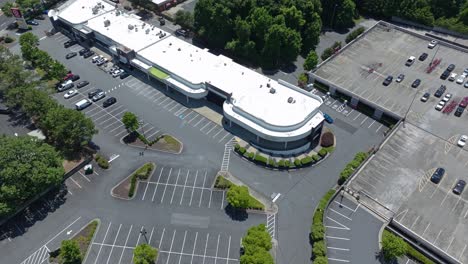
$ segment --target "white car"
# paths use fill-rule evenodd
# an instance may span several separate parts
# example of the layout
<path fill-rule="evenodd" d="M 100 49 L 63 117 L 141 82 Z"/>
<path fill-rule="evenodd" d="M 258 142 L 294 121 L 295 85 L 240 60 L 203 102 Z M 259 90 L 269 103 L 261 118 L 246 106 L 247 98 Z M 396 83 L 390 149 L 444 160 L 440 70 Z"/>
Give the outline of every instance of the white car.
<path fill-rule="evenodd" d="M 95 63 L 99 61 L 99 60 L 105 58 L 101 55 L 98 55 L 92 58 L 92 62 Z"/>
<path fill-rule="evenodd" d="M 450 81 L 454 81 L 456 79 L 457 75 L 457 74 L 452 72 L 451 74 L 450 72 L 450 75 L 448 79 Z"/>
<path fill-rule="evenodd" d="M 445 102 L 443 101 L 441 101 L 437 104 L 439 105 L 436 105 L 435 109 L 438 111 L 441 111 L 445 105 Z"/>
<path fill-rule="evenodd" d="M 125 71 L 122 69 L 118 69 L 114 71 L 113 70 L 112 75 L 114 78 L 117 77 Z"/>
<path fill-rule="evenodd" d="M 458 146 L 463 148 L 465 146 L 467 139 L 468 141 L 468 136 L 464 135 L 462 135 L 458 141 L 457 144 Z"/>
<path fill-rule="evenodd" d="M 452 95 L 451 93 L 447 93 L 442 100 L 443 102 L 447 102 L 451 99 Z"/>
<path fill-rule="evenodd" d="M 459 84 L 463 84 L 464 81 L 466 76 L 463 74 L 461 75 L 456 79 L 456 83 Z"/>
<path fill-rule="evenodd" d="M 438 41 L 437 40 L 433 40 L 428 44 L 428 48 L 431 49 L 433 49 L 438 43 Z"/>
<path fill-rule="evenodd" d="M 73 89 L 64 94 L 64 98 L 67 99 L 68 99 L 78 94 L 78 93 L 77 89 Z"/>

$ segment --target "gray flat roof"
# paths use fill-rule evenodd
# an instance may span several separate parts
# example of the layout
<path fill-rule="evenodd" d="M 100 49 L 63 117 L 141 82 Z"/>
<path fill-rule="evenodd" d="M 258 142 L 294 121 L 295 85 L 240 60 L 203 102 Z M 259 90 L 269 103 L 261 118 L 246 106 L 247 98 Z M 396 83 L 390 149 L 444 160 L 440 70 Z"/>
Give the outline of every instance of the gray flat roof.
<path fill-rule="evenodd" d="M 458 180 L 463 179 L 468 182 L 468 155 L 467 151 L 416 126 L 406 122 L 404 126 L 400 125 L 397 130 L 350 183 L 349 187 L 356 191 L 363 191 L 392 211 L 394 219 L 450 255 L 464 263 L 468 263 L 468 252 L 466 248 L 468 244 L 468 224 L 466 220 L 468 216 L 468 188 L 459 196 L 452 193 L 452 189 Z M 434 170 L 439 167 L 445 168 L 446 173 L 439 185 L 429 181 Z"/>
<path fill-rule="evenodd" d="M 468 65 L 468 54 L 442 44 L 433 49 L 426 48 L 429 40 L 425 37 L 407 33 L 394 26 L 386 27 L 379 23 L 354 43 L 341 50 L 338 54 L 318 67 L 313 74 L 331 83 L 350 94 L 354 95 L 401 117 L 405 115 L 415 95 L 419 97 L 426 91 L 434 91 L 442 84 L 449 86 L 462 86 L 448 81 L 444 81 L 439 78 L 448 65 L 452 63 L 456 65 L 454 72 L 461 73 Z M 428 53 L 428 58 L 422 62 L 417 59 L 411 67 L 404 66 L 406 61 L 410 56 L 419 57 L 423 52 Z M 440 64 L 429 74 L 425 72 L 433 58 L 443 59 Z M 383 86 L 382 81 L 390 74 L 395 78 L 389 86 Z M 421 79 L 421 85 L 416 89 L 411 87 L 412 82 L 417 79 Z M 405 79 L 400 83 L 396 83 L 395 79 L 400 74 L 405 74 Z"/>

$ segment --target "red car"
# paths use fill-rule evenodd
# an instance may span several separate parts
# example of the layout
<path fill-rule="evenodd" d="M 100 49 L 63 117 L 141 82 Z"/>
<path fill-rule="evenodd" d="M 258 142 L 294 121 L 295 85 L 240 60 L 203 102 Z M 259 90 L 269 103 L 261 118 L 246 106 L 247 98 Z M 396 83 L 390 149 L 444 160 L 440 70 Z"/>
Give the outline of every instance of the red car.
<path fill-rule="evenodd" d="M 466 108 L 468 105 L 468 97 L 464 97 L 462 101 L 460 102 L 459 106 L 463 108 Z"/>
<path fill-rule="evenodd" d="M 74 76 L 74 74 L 70 72 L 68 73 L 67 74 L 63 79 L 63 80 L 67 80 Z"/>

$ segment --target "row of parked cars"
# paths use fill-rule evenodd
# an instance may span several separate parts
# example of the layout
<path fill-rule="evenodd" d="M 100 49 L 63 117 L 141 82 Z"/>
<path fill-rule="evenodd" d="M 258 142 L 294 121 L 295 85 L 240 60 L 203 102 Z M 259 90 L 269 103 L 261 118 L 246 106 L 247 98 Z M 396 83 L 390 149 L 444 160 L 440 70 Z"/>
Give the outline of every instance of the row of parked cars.
<path fill-rule="evenodd" d="M 430 179 L 431 181 L 432 182 L 436 184 L 440 183 L 445 174 L 445 169 L 443 168 L 437 168 L 432 175 Z M 460 195 L 463 191 L 466 185 L 466 181 L 462 180 L 458 180 L 458 181 L 453 188 L 452 191 L 455 194 Z"/>

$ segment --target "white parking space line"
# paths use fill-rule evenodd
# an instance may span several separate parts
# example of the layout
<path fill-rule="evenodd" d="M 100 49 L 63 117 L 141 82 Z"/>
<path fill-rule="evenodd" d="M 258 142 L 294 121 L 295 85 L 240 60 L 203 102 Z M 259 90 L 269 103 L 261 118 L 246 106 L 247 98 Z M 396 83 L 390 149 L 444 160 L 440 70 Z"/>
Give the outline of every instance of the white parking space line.
<path fill-rule="evenodd" d="M 361 125 L 368 119 L 367 115 L 362 121 L 360 125 Z"/>
<path fill-rule="evenodd" d="M 226 137 L 230 135 L 230 133 L 228 132 L 217 142 L 219 143 L 225 139 Z"/>
<path fill-rule="evenodd" d="M 110 222 L 105 234 L 104 239 L 103 237 L 102 243 L 104 243 L 107 236 L 109 230 L 111 226 L 111 222 Z M 102 244 L 99 248 L 99 250 L 95 260 L 94 264 L 96 264 L 99 257 L 100 253 L 102 249 Z"/>
<path fill-rule="evenodd" d="M 176 230 L 174 230 L 174 231 L 171 244 L 169 251 L 169 253 L 166 264 L 168 264 L 170 259 L 171 254 L 173 246 L 174 238 L 175 238 Z"/>
<path fill-rule="evenodd" d="M 179 117 L 183 116 L 182 120 L 183 119 L 184 119 L 189 115 L 193 112 L 188 112 L 190 113 L 188 115 L 184 115 L 184 113 L 188 110 L 190 111 L 190 109 L 185 107 L 184 105 L 183 107 L 174 113 L 177 116 L 181 116 Z"/>
<path fill-rule="evenodd" d="M 216 249 L 215 264 L 217 263 L 218 256 L 219 244 L 220 238 L 220 234 L 218 234 L 218 237 Z"/>
<path fill-rule="evenodd" d="M 191 111 L 183 117 L 182 120 L 184 120 L 188 117 L 195 113 L 194 111 Z"/>
<path fill-rule="evenodd" d="M 119 126 L 115 128 L 108 132 L 110 133 L 124 126 L 123 125 L 122 123 L 120 126 L 119 124 Z M 125 129 L 123 130 L 113 136 L 118 136 L 123 133 L 125 132 L 129 132 Z"/>
<path fill-rule="evenodd" d="M 439 238 L 441 233 L 442 233 L 442 230 L 440 230 L 436 238 L 433 243 L 435 245 L 437 242 Z"/>
<path fill-rule="evenodd" d="M 205 119 L 205 117 L 201 117 L 203 118 L 199 120 L 194 126 L 195 127 L 201 122 Z"/>
<path fill-rule="evenodd" d="M 84 175 L 81 171 L 78 171 L 80 175 L 84 178 L 89 182 L 91 182 L 89 178 Z"/>
<path fill-rule="evenodd" d="M 165 228 L 164 227 L 159 243 L 158 247 L 160 250 L 161 247 L 165 232 Z"/>
<path fill-rule="evenodd" d="M 203 264 L 205 264 L 205 260 L 206 256 L 207 246 L 209 238 L 209 233 L 207 233 L 207 235 L 205 247 L 203 258 Z"/>
<path fill-rule="evenodd" d="M 150 246 L 152 238 L 154 230 L 154 226 L 151 231 L 148 243 Z"/>
<path fill-rule="evenodd" d="M 172 112 L 172 109 L 173 111 L 176 107 L 180 107 L 181 105 L 176 102 L 176 105 L 175 105 L 167 111 Z M 181 109 L 176 110 L 178 111 Z M 182 108 L 184 108 L 183 105 Z"/>
<path fill-rule="evenodd" d="M 210 120 L 208 123 L 203 126 L 203 127 L 199 130 L 203 132 L 203 130 L 204 128 L 212 123 Z M 215 125 L 216 125 L 216 124 L 215 123 Z"/>
<path fill-rule="evenodd" d="M 159 132 L 161 130 L 157 130 L 157 131 L 148 136 L 148 138 L 150 138 Z"/>
<path fill-rule="evenodd" d="M 373 120 L 373 122 L 368 126 L 369 130 L 372 126 L 376 121 L 377 120 Z"/>
<path fill-rule="evenodd" d="M 182 247 L 181 252 L 185 251 L 184 250 L 185 243 L 186 239 L 187 231 L 185 231 L 184 236 Z M 179 264 L 181 263 L 182 254 L 180 254 L 179 259 Z"/>
<path fill-rule="evenodd" d="M 201 203 L 203 195 L 203 189 L 201 192 L 199 203 L 199 207 L 201 207 Z M 203 182 L 203 186 L 201 187 L 205 187 L 205 183 L 207 174 L 207 171 L 205 171 L 204 179 Z"/>
<path fill-rule="evenodd" d="M 345 262 L 349 263 L 351 261 L 347 260 L 332 258 L 328 258 L 328 260 L 340 262 Z"/>
<path fill-rule="evenodd" d="M 189 175 L 189 171 L 188 169 L 185 182 L 183 187 L 183 191 L 181 196 L 180 203 L 179 202 L 180 206 L 182 203 L 185 190 L 187 182 L 187 180 Z"/>
<path fill-rule="evenodd" d="M 428 224 L 424 230 L 421 236 L 424 237 L 425 234 L 429 227 L 431 223 L 428 223 Z"/>
<path fill-rule="evenodd" d="M 198 114 L 196 114 L 189 122 L 188 120 L 188 124 L 189 124 L 200 115 Z"/>
<path fill-rule="evenodd" d="M 224 207 L 225 193 L 223 190 L 223 196 L 222 200 L 221 209 L 225 208 Z"/>
<path fill-rule="evenodd" d="M 210 135 L 208 134 L 214 129 L 218 127 L 216 123 L 210 130 L 205 133 L 206 135 Z"/>
<path fill-rule="evenodd" d="M 152 202 L 154 202 L 154 198 L 157 191 L 158 187 L 159 184 L 156 184 L 156 187 L 153 194 L 152 198 Z M 164 169 L 164 167 L 162 167 L 160 174 L 158 178 L 157 183 L 159 183 L 159 181 Z M 152 183 L 150 182 L 148 181 L 148 183 Z"/>
<path fill-rule="evenodd" d="M 69 179 L 74 183 L 81 189 L 83 187 L 71 177 Z"/>
<path fill-rule="evenodd" d="M 177 106 L 177 102 L 173 101 L 170 102 L 163 107 L 165 109 L 169 109 L 167 107 L 173 104 L 174 102 Z"/>
<path fill-rule="evenodd" d="M 110 258 L 112 254 L 114 247 L 116 244 L 117 239 L 121 229 L 122 225 L 123 224 L 120 224 L 115 238 L 109 254 L 108 258 L 106 263 L 108 264 L 110 260 Z"/>
<path fill-rule="evenodd" d="M 177 186 L 174 186 L 173 192 L 171 198 L 170 204 L 172 204 L 174 196 Z M 176 183 L 177 185 L 178 181 L 180 173 L 180 169 L 179 168 L 179 172 L 176 179 Z"/>
<path fill-rule="evenodd" d="M 361 114 L 362 113 L 358 113 L 358 116 L 357 114 L 353 120 L 356 120 Z"/>
<path fill-rule="evenodd" d="M 215 134 L 214 134 L 212 138 L 216 138 L 216 136 L 222 132 L 223 130 L 224 132 L 224 128 L 222 126 L 219 131 Z"/>
<path fill-rule="evenodd" d="M 329 208 L 329 210 L 347 219 L 351 221 L 353 220 L 349 217 L 337 211 L 332 208 Z"/>
<path fill-rule="evenodd" d="M 211 205 L 212 195 L 212 190 L 210 190 L 210 197 L 208 207 L 209 209 Z"/>
<path fill-rule="evenodd" d="M 459 258 L 458 256 L 459 261 L 463 255 L 464 251 L 465 252 L 467 246 L 465 243 L 463 250 L 461 252 Z"/>
<path fill-rule="evenodd" d="M 162 104 L 168 100 L 170 100 L 169 96 L 168 98 L 167 96 L 166 99 L 158 103 L 158 105 L 161 105 Z"/>
<path fill-rule="evenodd" d="M 167 187 L 167 185 L 171 176 L 172 172 L 172 168 L 170 168 L 169 176 L 168 176 L 165 187 L 164 186 L 164 190 L 161 198 L 161 203 L 163 203 L 164 198 Z M 180 168 L 178 173 L 179 175 L 180 173 Z"/>
<path fill-rule="evenodd" d="M 229 236 L 228 249 L 227 253 L 226 264 L 228 264 L 228 260 L 230 251 L 231 240 L 231 236 Z"/>
<path fill-rule="evenodd" d="M 342 248 L 332 247 L 328 247 L 326 248 L 335 250 L 344 251 L 350 251 L 350 249 Z"/>
<path fill-rule="evenodd" d="M 194 245 L 191 258 L 191 262 L 189 263 L 193 263 L 193 260 L 195 252 L 196 244 L 197 244 L 198 232 L 196 232 L 195 241 L 194 240 Z"/>
<path fill-rule="evenodd" d="M 198 169 L 196 172 L 196 175 L 192 189 L 191 197 L 190 199 L 189 206 L 191 206 L 193 198 L 194 191 L 195 189 L 195 185 L 197 180 L 198 174 Z M 203 193 L 203 190 L 202 191 Z"/>
<path fill-rule="evenodd" d="M 349 238 L 345 238 L 332 236 L 325 236 L 330 239 L 344 240 L 349 241 L 350 239 Z"/>
<path fill-rule="evenodd" d="M 353 209 L 335 200 L 334 199 L 334 203 L 338 204 L 339 206 L 347 209 L 353 212 L 356 212 L 354 211 L 358 208 Z"/>
<path fill-rule="evenodd" d="M 376 133 L 383 127 L 383 124 L 382 124 L 377 128 Z"/>

